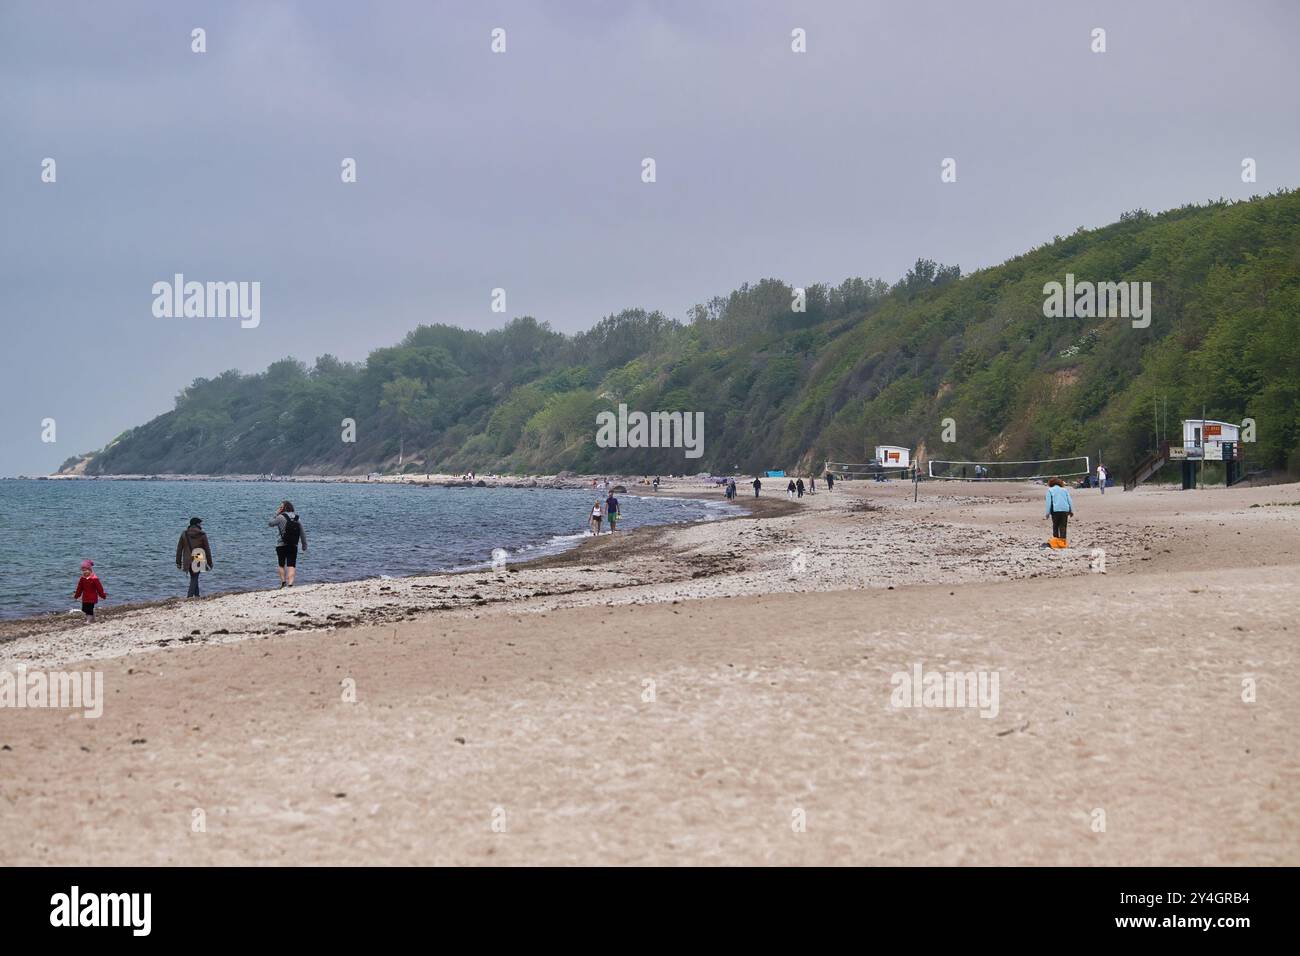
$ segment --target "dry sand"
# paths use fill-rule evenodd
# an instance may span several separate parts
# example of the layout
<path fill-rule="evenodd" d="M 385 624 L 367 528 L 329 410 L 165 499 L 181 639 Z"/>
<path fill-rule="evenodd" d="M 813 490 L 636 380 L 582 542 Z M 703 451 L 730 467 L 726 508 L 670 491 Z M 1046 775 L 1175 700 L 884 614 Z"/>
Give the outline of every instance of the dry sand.
<path fill-rule="evenodd" d="M 1300 654 L 1300 487 L 1078 492 L 1069 552 L 1043 551 L 1042 489 L 1008 484 L 926 484 L 913 504 L 910 485 L 859 483 L 792 503 L 766 496 L 752 515 L 723 522 L 605 536 L 572 553 L 504 572 L 320 585 L 113 612 L 93 627 L 23 623 L 0 630 L 0 666 L 102 670 L 107 701 L 99 720 L 56 709 L 0 710 L 0 863 L 186 864 L 297 863 L 1297 864 L 1300 860 Z M 891 677 L 920 665 L 928 671 L 979 671 L 999 677 L 998 714 L 985 719 L 975 708 L 892 708 Z M 1257 700 L 1243 702 L 1243 680 L 1255 681 Z"/>

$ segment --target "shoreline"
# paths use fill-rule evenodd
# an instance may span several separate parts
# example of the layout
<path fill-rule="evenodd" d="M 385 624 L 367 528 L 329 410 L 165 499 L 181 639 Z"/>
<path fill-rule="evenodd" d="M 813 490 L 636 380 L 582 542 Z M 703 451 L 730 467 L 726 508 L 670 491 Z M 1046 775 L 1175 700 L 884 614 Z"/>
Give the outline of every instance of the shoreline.
<path fill-rule="evenodd" d="M 92 626 L 59 614 L 0 622 L 0 668 L 7 663 L 60 664 L 81 659 L 103 659 L 179 645 L 225 644 L 306 632 L 327 634 L 348 629 L 483 614 L 545 612 L 563 607 L 679 602 L 702 598 L 756 598 L 780 592 L 897 589 L 929 584 L 965 584 L 1088 574 L 1094 549 L 1104 550 L 1111 574 L 1169 565 L 1214 567 L 1216 551 L 1178 546 L 1177 510 L 1136 530 L 1125 525 L 1124 511 L 1179 505 L 1192 509 L 1267 503 L 1278 497 L 1277 488 L 1194 492 L 1195 499 L 1157 490 L 1085 498 L 1084 515 L 1094 501 L 1121 516 L 1119 521 L 1072 525 L 1072 549 L 1045 553 L 1039 491 L 1002 483 L 963 488 L 937 487 L 914 504 L 910 483 L 853 482 L 796 502 L 779 495 L 736 499 L 737 514 L 721 519 L 651 526 L 579 540 L 576 547 L 509 565 L 405 577 L 378 577 L 218 594 L 191 601 L 180 597 L 101 612 Z M 1242 512 L 1263 530 L 1273 518 L 1271 507 Z M 702 491 L 665 489 L 660 495 L 710 500 Z M 1291 485 L 1285 497 L 1300 500 L 1300 485 Z"/>
<path fill-rule="evenodd" d="M 641 541 L 642 534 L 662 529 L 706 524 L 733 519 L 754 509 L 743 509 L 734 514 L 719 513 L 717 517 L 700 517 L 684 521 L 649 524 L 612 534 L 605 532 L 598 539 L 589 535 L 577 536 L 570 542 L 557 545 L 536 545 L 529 549 L 541 552 L 518 560 L 506 560 L 506 567 L 513 569 L 564 565 L 563 558 L 590 546 L 597 545 L 601 538 L 615 537 L 620 541 L 634 543 Z M 86 626 L 68 610 L 51 610 L 10 618 L 0 618 L 0 646 L 22 637 Z M 477 565 L 440 569 L 424 574 L 387 575 L 383 574 L 340 580 L 302 583 L 295 588 L 344 586 L 371 581 L 400 581 L 418 578 L 493 573 L 491 561 Z M 182 596 L 176 596 L 125 603 L 115 603 L 112 608 L 97 608 L 95 625 L 132 612 L 145 612 L 184 605 L 189 600 Z M 658 493 L 652 490 L 616 492 L 631 497 L 664 497 L 699 502 L 712 506 L 723 504 L 730 509 L 736 504 L 683 489 L 663 488 Z M 205 601 L 229 597 L 272 593 L 279 589 L 268 587 L 213 591 L 198 600 Z M 566 487 L 555 490 L 574 490 Z"/>
<path fill-rule="evenodd" d="M 91 475 L 64 473 L 36 476 L 9 476 L 0 479 L 13 481 L 136 482 L 192 482 L 346 484 L 383 484 L 449 487 L 532 488 L 582 490 L 589 488 L 592 480 L 606 480 L 610 487 L 622 485 L 631 493 L 638 487 L 654 493 L 647 479 L 652 476 L 604 475 L 583 475 L 567 472 L 544 475 L 475 475 L 473 479 L 448 473 L 355 475 L 320 475 L 310 474 L 287 476 L 236 474 L 201 475 L 176 473 Z M 661 485 L 670 482 L 705 482 L 699 475 L 661 476 Z"/>

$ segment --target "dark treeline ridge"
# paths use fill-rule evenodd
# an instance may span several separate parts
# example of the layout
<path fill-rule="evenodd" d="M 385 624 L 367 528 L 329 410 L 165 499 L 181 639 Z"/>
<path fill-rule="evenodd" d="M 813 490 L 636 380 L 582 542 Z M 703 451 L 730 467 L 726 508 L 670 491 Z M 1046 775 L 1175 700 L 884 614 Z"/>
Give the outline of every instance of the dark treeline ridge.
<path fill-rule="evenodd" d="M 175 409 L 119 436 L 88 462 L 88 474 L 340 474 L 372 471 L 650 473 L 738 472 L 816 467 L 823 459 L 867 461 L 878 443 L 923 446 L 931 457 L 951 459 L 1037 459 L 1103 453 L 1113 468 L 1128 468 L 1155 443 L 1154 401 L 1166 399 L 1171 431 L 1184 416 L 1257 421 L 1257 441 L 1247 452 L 1252 464 L 1300 472 L 1300 192 L 1285 191 L 1247 201 L 1190 205 L 1155 215 L 1139 209 L 1108 226 L 1057 238 L 1003 264 L 961 278 L 959 270 L 922 259 L 894 286 L 874 278 L 807 287 L 805 312 L 793 311 L 793 288 L 769 278 L 695 307 L 684 322 L 635 308 L 606 318 L 587 331 L 568 337 L 527 316 L 487 333 L 441 325 L 419 326 L 396 346 L 377 349 L 361 364 L 322 355 L 311 367 L 287 357 L 257 375 L 231 371 L 192 383 L 177 399 Z M 686 460 L 681 450 L 597 448 L 595 415 L 622 402 L 632 410 L 705 413 L 704 456 Z M 1068 274 L 1093 282 L 1151 281 L 1151 326 L 1136 330 L 1126 318 L 1045 318 L 1043 286 Z M 940 442 L 945 417 L 956 421 L 956 442 Z M 346 418 L 356 420 L 355 443 L 340 440 Z"/>

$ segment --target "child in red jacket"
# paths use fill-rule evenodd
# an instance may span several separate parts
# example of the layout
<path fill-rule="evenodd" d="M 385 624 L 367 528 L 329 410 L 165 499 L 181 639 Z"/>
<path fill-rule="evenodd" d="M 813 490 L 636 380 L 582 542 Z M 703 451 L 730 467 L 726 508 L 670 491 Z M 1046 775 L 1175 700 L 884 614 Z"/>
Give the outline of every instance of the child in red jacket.
<path fill-rule="evenodd" d="M 93 571 L 93 560 L 84 560 L 81 565 L 82 573 L 74 592 L 73 599 L 81 598 L 85 622 L 90 623 L 94 618 L 95 606 L 98 600 L 107 598 L 106 593 L 100 580 Z"/>

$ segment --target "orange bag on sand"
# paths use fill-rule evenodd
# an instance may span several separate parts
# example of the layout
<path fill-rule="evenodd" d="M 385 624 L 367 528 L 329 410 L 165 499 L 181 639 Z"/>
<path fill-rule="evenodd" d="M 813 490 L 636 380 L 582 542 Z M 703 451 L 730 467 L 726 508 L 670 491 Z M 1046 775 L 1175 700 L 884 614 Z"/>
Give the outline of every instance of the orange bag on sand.
<path fill-rule="evenodd" d="M 1056 537 L 1052 537 L 1049 543 L 1051 548 L 1056 549 L 1064 549 L 1068 548 L 1067 539 Z"/>

